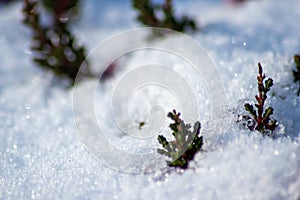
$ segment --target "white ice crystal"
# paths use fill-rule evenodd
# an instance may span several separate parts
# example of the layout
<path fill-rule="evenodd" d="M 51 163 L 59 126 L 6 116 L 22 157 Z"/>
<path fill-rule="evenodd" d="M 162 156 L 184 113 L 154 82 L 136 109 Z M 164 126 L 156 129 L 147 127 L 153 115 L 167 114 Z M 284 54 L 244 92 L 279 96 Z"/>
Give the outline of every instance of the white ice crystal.
<path fill-rule="evenodd" d="M 188 170 L 183 173 L 166 169 L 144 174 L 131 174 L 112 169 L 99 161 L 81 143 L 73 118 L 72 99 L 72 91 L 66 89 L 53 81 L 52 74 L 40 70 L 31 60 L 29 47 L 30 33 L 21 23 L 21 3 L 17 2 L 6 7 L 0 7 L 0 199 L 300 199 L 300 98 L 295 95 L 297 90 L 292 77 L 292 56 L 300 51 L 300 2 L 296 0 L 281 1 L 279 0 L 251 1 L 235 6 L 220 4 L 220 1 L 190 1 L 175 1 L 180 13 L 189 13 L 197 19 L 204 30 L 191 36 L 205 48 L 217 67 L 225 87 L 227 98 L 226 126 L 222 131 L 215 127 L 209 131 L 222 133 L 218 142 L 211 151 L 198 154 Z M 82 1 L 83 10 L 82 18 L 78 25 L 74 25 L 74 31 L 79 37 L 81 42 L 91 50 L 100 42 L 117 33 L 139 25 L 134 21 L 135 13 L 131 10 L 129 1 L 92 1 Z M 274 117 L 279 120 L 278 138 L 274 139 L 263 137 L 258 133 L 241 129 L 235 122 L 237 115 L 241 112 L 244 101 L 254 98 L 256 91 L 257 62 L 263 63 L 265 73 L 274 79 L 274 86 L 267 101 L 275 110 Z M 109 113 L 110 102 L 105 91 L 99 91 L 94 98 L 98 100 L 95 108 L 100 118 L 104 116 L 108 136 L 120 149 L 132 152 L 148 151 L 147 145 L 152 146 L 158 145 L 155 140 L 145 144 L 137 144 L 127 136 L 121 137 Z M 180 63 L 173 63 L 164 56 L 153 53 L 153 59 L 180 70 Z M 133 120 L 148 120 L 142 116 L 144 108 L 135 107 L 132 103 L 130 109 Z M 206 123 L 210 113 L 209 106 L 201 106 L 203 125 L 202 132 L 205 138 Z M 130 63 L 146 60 L 141 54 L 128 58 L 126 67 L 130 67 Z M 192 74 L 189 81 L 199 92 L 202 87 L 198 88 Z M 122 70 L 107 84 L 113 84 L 122 74 Z M 132 101 L 140 105 L 142 100 L 138 95 Z M 88 87 L 88 82 L 84 82 L 79 87 Z M 147 92 L 139 91 L 156 95 L 151 88 Z M 146 106 L 151 104 L 151 97 L 148 102 L 144 102 Z M 92 63 L 102 62 L 96 59 Z M 169 102 L 165 99 L 166 104 L 173 104 Z M 134 117 L 135 110 L 138 115 Z"/>

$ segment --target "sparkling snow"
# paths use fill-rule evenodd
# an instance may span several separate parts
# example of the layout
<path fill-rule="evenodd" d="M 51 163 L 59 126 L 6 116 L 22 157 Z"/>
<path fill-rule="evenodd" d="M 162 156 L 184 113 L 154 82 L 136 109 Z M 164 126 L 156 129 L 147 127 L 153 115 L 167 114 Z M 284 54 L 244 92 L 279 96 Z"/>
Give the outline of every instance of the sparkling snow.
<path fill-rule="evenodd" d="M 227 97 L 226 102 L 225 124 L 222 130 L 217 127 L 209 128 L 210 110 L 209 101 L 205 102 L 206 91 L 198 101 L 203 103 L 200 107 L 200 117 L 203 127 L 201 131 L 205 138 L 208 132 L 218 132 L 220 136 L 217 144 L 209 151 L 197 154 L 189 169 L 183 172 L 178 170 L 164 168 L 151 173 L 132 174 L 113 169 L 96 159 L 82 144 L 74 121 L 72 102 L 73 90 L 64 88 L 62 80 L 57 81 L 50 72 L 41 71 L 31 60 L 30 41 L 30 31 L 21 24 L 20 2 L 4 7 L 0 7 L 0 180 L 0 199 L 300 199 L 300 98 L 296 96 L 297 84 L 293 83 L 292 69 L 294 68 L 293 55 L 300 52 L 300 1 L 294 0 L 283 1 L 277 0 L 252 1 L 239 5 L 234 5 L 220 1 L 197 1 L 189 0 L 184 2 L 176 1 L 178 14 L 187 13 L 195 17 L 204 31 L 189 35 L 203 46 L 215 64 L 223 81 Z M 130 1 L 102 1 L 91 0 L 82 2 L 83 10 L 81 19 L 73 28 L 81 43 L 86 45 L 90 51 L 111 36 L 139 25 L 134 19 L 135 13 L 130 7 Z M 249 132 L 236 123 L 237 115 L 243 112 L 243 104 L 247 101 L 253 102 L 256 91 L 257 62 L 262 62 L 266 75 L 273 78 L 274 85 L 267 103 L 275 108 L 274 117 L 281 123 L 275 133 L 279 136 L 275 139 L 261 136 L 258 132 Z M 96 95 L 97 103 L 94 108 L 99 111 L 99 119 L 105 119 L 106 136 L 121 150 L 135 152 L 148 151 L 150 146 L 158 147 L 155 137 L 143 143 L 137 144 L 127 136 L 123 137 L 118 131 L 109 115 L 110 100 L 108 99 L 109 91 L 98 88 Z M 151 58 L 138 54 L 125 59 L 125 68 L 134 63 L 149 59 L 172 65 L 179 70 L 183 68 L 179 63 L 154 52 Z M 135 107 L 131 105 L 129 113 L 138 113 L 132 116 L 134 121 L 145 120 L 143 113 L 148 112 L 147 108 Z M 144 105 L 152 104 L 158 95 L 152 87 L 145 91 L 141 90 L 139 94 L 148 93 L 154 95 Z M 104 87 L 112 87 L 122 75 L 122 69 Z M 131 100 L 140 106 L 144 103 L 141 95 Z M 197 81 L 190 76 L 191 85 L 195 86 L 198 92 Z M 89 87 L 90 82 L 86 81 L 76 87 Z M 163 105 L 172 105 L 175 100 L 165 101 Z M 102 61 L 92 57 L 92 64 Z M 167 99 L 168 94 L 162 94 L 162 99 Z M 129 44 L 125 42 L 119 46 Z"/>

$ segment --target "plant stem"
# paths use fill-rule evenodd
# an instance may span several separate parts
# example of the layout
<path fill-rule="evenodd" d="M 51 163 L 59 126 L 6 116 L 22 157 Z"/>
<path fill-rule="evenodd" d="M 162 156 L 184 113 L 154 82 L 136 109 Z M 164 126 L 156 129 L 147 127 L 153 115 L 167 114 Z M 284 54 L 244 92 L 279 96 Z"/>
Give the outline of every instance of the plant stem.
<path fill-rule="evenodd" d="M 263 83 L 263 81 L 265 77 L 266 76 L 262 74 L 262 67 L 260 63 L 258 63 L 258 67 L 259 75 L 257 77 L 258 82 L 258 86 L 259 96 L 257 97 L 256 98 L 258 102 L 258 114 L 257 119 L 258 127 L 259 129 L 262 123 L 263 117 L 262 118 L 264 108 L 265 96 L 263 93 L 264 88 Z"/>
<path fill-rule="evenodd" d="M 165 3 L 166 10 L 170 11 L 172 8 L 172 0 L 166 0 Z"/>

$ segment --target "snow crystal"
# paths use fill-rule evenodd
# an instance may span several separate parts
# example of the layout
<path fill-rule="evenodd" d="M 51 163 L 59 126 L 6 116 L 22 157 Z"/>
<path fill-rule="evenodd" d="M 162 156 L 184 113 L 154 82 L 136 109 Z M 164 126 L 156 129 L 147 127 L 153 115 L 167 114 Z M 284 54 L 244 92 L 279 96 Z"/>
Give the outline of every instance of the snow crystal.
<path fill-rule="evenodd" d="M 200 94 L 200 118 L 203 125 L 201 132 L 206 137 L 207 132 L 220 132 L 219 142 L 211 150 L 197 154 L 189 169 L 185 171 L 166 168 L 149 173 L 132 174 L 114 170 L 94 157 L 81 142 L 73 117 L 72 98 L 73 93 L 56 82 L 52 74 L 41 70 L 31 61 L 29 47 L 30 33 L 21 23 L 21 2 L 0 8 L 0 138 L 0 199 L 229 199 L 300 199 L 300 98 L 296 96 L 297 85 L 293 83 L 292 71 L 293 65 L 292 56 L 300 51 L 300 20 L 300 2 L 296 0 L 283 1 L 277 0 L 251 1 L 235 6 L 225 5 L 218 1 L 190 1 L 175 1 L 180 13 L 188 13 L 196 18 L 203 30 L 190 36 L 204 47 L 216 66 L 223 81 L 227 96 L 226 103 L 225 124 L 222 130 L 209 126 L 210 112 L 210 101 L 204 99 L 209 92 L 203 82 L 196 80 L 193 74 L 187 74 L 187 78 L 196 91 Z M 83 11 L 79 24 L 73 27 L 80 40 L 84 44 L 91 50 L 112 35 L 139 25 L 134 21 L 135 13 L 131 10 L 129 1 L 92 1 L 82 1 Z M 249 132 L 236 123 L 237 115 L 244 111 L 242 107 L 245 101 L 252 101 L 256 92 L 257 62 L 262 62 L 266 76 L 274 78 L 274 84 L 267 102 L 274 107 L 274 117 L 280 121 L 276 139 L 261 136 L 259 132 Z M 97 88 L 95 109 L 98 119 L 103 119 L 107 137 L 121 150 L 136 153 L 154 150 L 159 146 L 154 137 L 139 143 L 131 139 L 130 135 L 122 135 L 111 117 L 109 91 Z M 151 60 L 181 70 L 185 63 L 156 52 L 135 54 L 126 58 L 126 64 L 104 87 L 112 88 L 132 64 Z M 157 88 L 151 88 L 140 90 L 130 104 L 129 114 L 134 122 L 147 121 L 147 116 L 143 115 L 157 98 Z M 163 104 L 176 107 L 176 99 L 167 99 L 173 95 L 167 92 L 161 96 Z M 93 81 L 83 82 L 77 87 L 88 88 Z M 152 95 L 143 103 L 142 96 L 149 93 Z M 81 124 L 91 131 L 96 131 L 88 124 Z M 125 43 L 116 44 L 115 49 L 129 44 Z M 102 62 L 96 57 L 91 63 Z M 84 112 L 80 118 L 87 117 Z M 115 158 L 107 155 L 113 162 Z M 113 50 L 108 49 L 108 55 Z"/>

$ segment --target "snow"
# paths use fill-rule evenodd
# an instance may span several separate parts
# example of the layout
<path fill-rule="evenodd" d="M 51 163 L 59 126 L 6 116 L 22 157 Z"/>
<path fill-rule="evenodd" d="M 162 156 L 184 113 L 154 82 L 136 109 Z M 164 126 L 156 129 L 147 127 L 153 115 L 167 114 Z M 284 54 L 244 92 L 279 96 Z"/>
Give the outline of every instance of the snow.
<path fill-rule="evenodd" d="M 206 82 L 208 77 L 198 75 L 188 63 L 168 52 L 161 52 L 153 50 L 136 51 L 121 58 L 122 67 L 112 79 L 100 86 L 96 80 L 83 81 L 73 90 L 65 88 L 63 81 L 55 79 L 51 73 L 40 70 L 31 60 L 29 46 L 30 31 L 21 24 L 20 2 L 0 8 L 0 138 L 0 199 L 300 199 L 300 98 L 296 96 L 297 84 L 293 83 L 292 71 L 294 67 L 292 58 L 295 53 L 299 53 L 300 17 L 300 2 L 296 0 L 282 1 L 278 0 L 252 1 L 239 5 L 225 4 L 219 1 L 190 1 L 175 1 L 179 13 L 188 13 L 196 18 L 203 31 L 189 35 L 203 47 L 206 53 L 195 51 L 191 56 L 205 59 L 207 54 L 215 65 L 227 97 L 220 99 L 226 106 L 226 112 L 218 117 L 223 119 L 222 124 L 212 124 L 212 120 L 214 108 L 211 85 Z M 159 132 L 169 137 L 166 114 L 174 108 L 183 108 L 190 103 L 188 98 L 179 91 L 167 90 L 160 85 L 141 86 L 129 94 L 121 93 L 130 87 L 119 82 L 133 71 L 143 77 L 156 77 L 150 73 L 142 74 L 134 67 L 142 65 L 145 70 L 147 66 L 170 66 L 163 71 L 165 77 L 161 80 L 169 80 L 167 70 L 181 74 L 193 90 L 199 109 L 193 117 L 183 112 L 183 119 L 191 123 L 198 115 L 202 125 L 201 132 L 206 140 L 206 151 L 198 154 L 187 171 L 164 168 L 166 158 L 155 155 L 155 150 L 159 145 L 156 140 L 157 133 L 147 126 L 141 132 L 138 128 L 139 121 L 162 123 L 159 127 L 164 127 Z M 120 42 L 102 52 L 101 44 L 114 35 L 140 26 L 134 19 L 135 13 L 130 7 L 129 1 L 91 1 L 82 1 L 83 10 L 81 19 L 73 28 L 81 43 L 86 45 L 95 71 L 102 71 L 106 64 L 101 58 L 111 57 L 123 49 L 130 48 L 133 44 L 127 41 Z M 236 123 L 237 115 L 243 113 L 243 103 L 253 102 L 256 91 L 257 62 L 262 62 L 266 75 L 273 78 L 274 84 L 268 102 L 275 110 L 274 116 L 280 123 L 276 138 L 262 137 L 258 132 L 249 132 Z M 99 148 L 88 147 L 86 142 L 95 142 L 94 138 L 102 145 L 110 141 L 115 148 Z M 77 98 L 76 91 L 84 97 L 93 95 L 92 101 L 96 104 L 91 106 L 88 98 Z M 107 141 L 99 141 L 99 124 Z M 169 38 L 153 44 L 170 44 L 173 40 Z M 114 104 L 110 103 L 112 94 L 117 95 Z M 126 136 L 118 128 L 125 128 Z M 215 132 L 218 142 L 213 141 Z M 145 155 L 154 156 L 152 161 Z M 125 159 L 128 154 L 132 160 Z M 173 85 L 167 83 L 168 89 Z"/>

